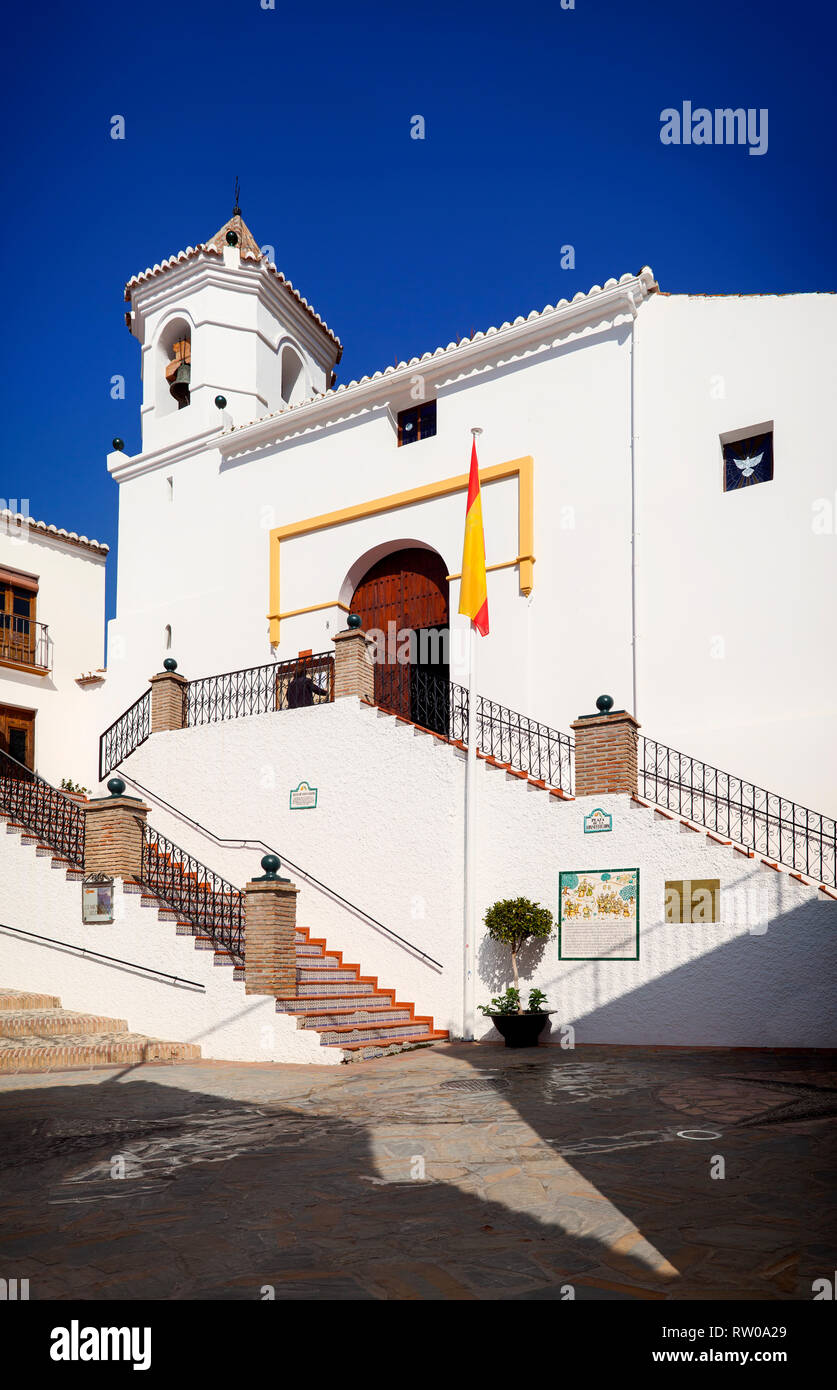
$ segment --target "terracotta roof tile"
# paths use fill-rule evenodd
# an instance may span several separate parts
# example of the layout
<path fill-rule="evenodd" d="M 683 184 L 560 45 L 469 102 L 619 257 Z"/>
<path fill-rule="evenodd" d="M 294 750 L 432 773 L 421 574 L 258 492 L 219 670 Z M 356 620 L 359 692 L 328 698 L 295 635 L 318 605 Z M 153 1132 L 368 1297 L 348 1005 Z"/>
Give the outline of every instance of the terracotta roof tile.
<path fill-rule="evenodd" d="M 186 249 L 135 275 L 127 282 L 124 292 L 124 300 L 130 303 L 133 289 L 182 263 L 197 258 L 200 254 L 222 257 L 226 244 L 226 232 L 234 229 L 239 237 L 239 248 L 243 261 L 262 262 L 269 274 L 275 277 L 279 282 L 332 341 L 338 350 L 337 359 L 338 363 L 342 354 L 342 343 L 316 311 L 274 264 L 265 258 L 255 239 L 240 214 L 236 214 L 207 241 Z M 126 323 L 130 324 L 130 316 L 126 314 Z"/>

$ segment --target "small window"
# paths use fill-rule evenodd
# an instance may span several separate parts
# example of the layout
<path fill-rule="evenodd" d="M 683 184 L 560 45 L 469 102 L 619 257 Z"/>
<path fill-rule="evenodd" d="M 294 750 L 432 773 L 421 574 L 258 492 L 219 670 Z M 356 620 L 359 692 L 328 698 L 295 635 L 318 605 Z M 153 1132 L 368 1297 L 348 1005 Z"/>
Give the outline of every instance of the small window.
<path fill-rule="evenodd" d="M 739 437 L 731 441 L 722 442 L 724 465 L 724 491 L 730 491 L 773 480 L 773 431 L 768 431 Z"/>
<path fill-rule="evenodd" d="M 398 442 L 399 446 L 419 441 L 436 435 L 436 402 L 434 399 L 398 413 Z"/>
<path fill-rule="evenodd" d="M 720 879 L 712 880 L 686 880 L 666 881 L 665 886 L 665 920 L 669 923 L 690 923 L 695 924 L 716 923 L 720 921 Z"/>

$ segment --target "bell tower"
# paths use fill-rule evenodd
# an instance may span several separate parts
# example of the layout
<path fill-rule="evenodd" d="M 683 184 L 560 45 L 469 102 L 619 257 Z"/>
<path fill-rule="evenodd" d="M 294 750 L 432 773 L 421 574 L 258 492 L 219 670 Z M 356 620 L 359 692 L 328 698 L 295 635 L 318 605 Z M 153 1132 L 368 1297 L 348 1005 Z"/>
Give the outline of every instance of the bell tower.
<path fill-rule="evenodd" d="M 231 218 L 208 240 L 134 276 L 125 287 L 126 323 L 142 347 L 142 449 L 145 454 L 218 431 L 230 419 L 237 425 L 298 404 L 332 385 L 343 347 L 321 318 L 263 252 L 243 219 L 237 197 Z M 226 403 L 223 420 L 215 399 L 221 396 Z"/>

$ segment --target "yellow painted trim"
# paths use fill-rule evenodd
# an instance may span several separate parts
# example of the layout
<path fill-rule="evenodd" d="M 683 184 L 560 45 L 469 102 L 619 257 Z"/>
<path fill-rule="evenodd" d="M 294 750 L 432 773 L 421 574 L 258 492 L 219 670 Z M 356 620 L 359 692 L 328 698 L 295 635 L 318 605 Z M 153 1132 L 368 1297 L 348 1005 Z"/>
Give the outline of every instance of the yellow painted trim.
<path fill-rule="evenodd" d="M 269 619 L 271 644 L 276 645 L 280 639 L 280 618 L 293 615 L 280 613 L 280 549 L 282 541 L 430 500 L 434 500 L 468 489 L 469 475 L 466 473 L 272 529 L 270 533 Z M 516 563 L 520 569 L 520 592 L 527 596 L 533 589 L 534 501 L 532 455 L 519 458 L 480 470 L 481 484 L 516 476 L 518 480 L 519 511 L 518 560 L 486 567 L 493 569 Z M 299 613 L 315 610 L 307 608 L 293 611 Z"/>
<path fill-rule="evenodd" d="M 534 556 L 518 556 L 515 559 L 486 566 L 486 572 L 510 568 L 518 565 L 525 561 L 529 561 L 534 562 Z M 448 581 L 461 580 L 461 572 L 446 575 Z"/>
<path fill-rule="evenodd" d="M 336 607 L 348 613 L 349 607 L 338 600 L 334 600 L 315 604 L 282 613 L 274 614 L 273 613 L 267 615 L 269 621 L 279 620 L 313 612 L 329 608 Z"/>

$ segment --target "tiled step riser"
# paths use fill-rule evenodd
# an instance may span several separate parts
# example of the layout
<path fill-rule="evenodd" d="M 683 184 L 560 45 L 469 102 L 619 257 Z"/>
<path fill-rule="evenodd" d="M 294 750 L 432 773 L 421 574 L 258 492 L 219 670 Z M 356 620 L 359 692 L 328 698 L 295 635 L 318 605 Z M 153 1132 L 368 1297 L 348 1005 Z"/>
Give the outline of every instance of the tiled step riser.
<path fill-rule="evenodd" d="M 336 994 L 327 994 L 322 1005 L 322 1014 L 330 1014 L 339 1010 L 352 1010 L 346 1021 L 350 1021 L 354 1012 L 366 1010 L 374 1006 L 387 1010 L 395 1006 L 394 990 L 381 993 L 376 992 L 362 995 Z M 306 1010 L 317 1009 L 321 995 L 298 995 L 293 998 L 277 999 L 276 1004 L 277 1012 L 296 1014 Z"/>
<path fill-rule="evenodd" d="M 336 993 L 340 990 L 334 988 L 335 984 L 339 987 L 348 982 L 357 981 L 357 972 L 346 969 L 312 970 L 307 965 L 296 969 L 296 979 L 298 986 L 319 983 L 332 987 L 327 992 Z"/>
<path fill-rule="evenodd" d="M 370 982 L 363 982 L 357 981 L 355 976 L 348 975 L 345 979 L 331 982 L 327 980 L 307 981 L 297 978 L 296 997 L 314 1000 L 323 995 L 355 999 L 360 996 L 369 997 L 374 997 L 376 993 L 374 985 Z"/>
<path fill-rule="evenodd" d="M 386 1032 L 391 1031 L 395 1036 L 415 1039 L 429 1034 L 431 1030 L 429 1024 L 417 1024 L 413 1025 L 405 1024 L 389 1030 L 383 1030 L 369 1026 L 356 1028 L 346 1032 L 339 1032 L 335 1030 L 324 1029 L 321 1033 L 321 1044 L 325 1046 L 332 1045 L 345 1046 L 351 1043 L 367 1041 L 371 1043 L 380 1043 L 382 1035 L 386 1036 Z"/>
<path fill-rule="evenodd" d="M 1 991 L 0 996 L 0 1012 L 7 1011 L 17 1012 L 27 1010 L 53 1009 L 61 1007 L 60 999 L 55 996 L 25 992 Z"/>
<path fill-rule="evenodd" d="M 117 1020 L 103 1016 L 82 1015 L 57 1018 L 42 1014 L 21 1012 L 17 1014 L 0 1015 L 0 1037 L 10 1038 L 29 1037 L 69 1037 L 100 1032 L 128 1031 L 127 1020 Z"/>
<path fill-rule="evenodd" d="M 352 1025 L 361 1026 L 375 1024 L 393 1024 L 399 1022 L 408 1022 L 412 1017 L 411 1010 L 405 1009 L 377 1009 L 368 1012 L 360 1011 L 350 1014 L 342 1013 L 307 1015 L 299 1015 L 299 1026 L 305 1028 L 319 1030 L 331 1027 Z"/>
<path fill-rule="evenodd" d="M 177 1061 L 196 1060 L 200 1058 L 200 1048 L 194 1045 L 174 1043 L 124 1044 L 115 1043 L 76 1045 L 69 1042 L 63 1045 L 27 1046 L 0 1051 L 0 1074 L 27 1073 L 109 1065 L 133 1065 L 157 1061 Z"/>

